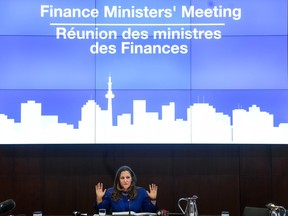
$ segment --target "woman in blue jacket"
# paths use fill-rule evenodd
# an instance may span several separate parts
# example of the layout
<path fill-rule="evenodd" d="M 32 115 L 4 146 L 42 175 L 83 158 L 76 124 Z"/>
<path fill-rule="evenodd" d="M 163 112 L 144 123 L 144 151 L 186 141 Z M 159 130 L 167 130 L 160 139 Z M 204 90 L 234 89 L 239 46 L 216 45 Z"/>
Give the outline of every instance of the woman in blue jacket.
<path fill-rule="evenodd" d="M 94 204 L 94 207 L 97 212 L 101 209 L 106 209 L 107 212 L 136 212 L 149 212 L 156 213 L 158 209 L 156 201 L 157 195 L 157 191 L 158 187 L 154 184 L 149 184 L 149 191 L 147 191 L 141 187 L 137 187 L 136 184 L 137 179 L 135 174 L 131 168 L 127 166 L 123 166 L 118 169 L 115 178 L 113 187 L 106 190 L 103 186 L 103 183 L 99 182 L 95 187 L 96 195 L 96 200 Z"/>

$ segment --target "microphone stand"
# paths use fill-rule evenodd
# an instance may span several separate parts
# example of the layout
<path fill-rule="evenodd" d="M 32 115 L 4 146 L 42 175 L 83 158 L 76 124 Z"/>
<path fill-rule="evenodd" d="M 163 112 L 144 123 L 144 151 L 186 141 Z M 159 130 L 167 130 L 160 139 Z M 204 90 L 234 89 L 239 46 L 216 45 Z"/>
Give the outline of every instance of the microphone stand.
<path fill-rule="evenodd" d="M 129 216 L 131 215 L 130 208 L 130 199 L 128 199 L 128 212 Z"/>

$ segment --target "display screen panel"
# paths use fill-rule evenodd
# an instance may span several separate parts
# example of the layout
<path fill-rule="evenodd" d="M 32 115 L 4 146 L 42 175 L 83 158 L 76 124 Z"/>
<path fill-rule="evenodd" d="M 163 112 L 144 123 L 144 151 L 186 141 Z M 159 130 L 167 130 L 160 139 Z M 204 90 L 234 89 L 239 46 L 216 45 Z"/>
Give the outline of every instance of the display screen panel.
<path fill-rule="evenodd" d="M 76 1 L 66 0 L 49 0 L 45 1 L 33 0 L 0 1 L 0 144 L 171 144 L 288 144 L 288 138 L 288 20 L 288 4 L 286 0 L 213 0 L 161 0 L 157 1 L 141 0 Z"/>

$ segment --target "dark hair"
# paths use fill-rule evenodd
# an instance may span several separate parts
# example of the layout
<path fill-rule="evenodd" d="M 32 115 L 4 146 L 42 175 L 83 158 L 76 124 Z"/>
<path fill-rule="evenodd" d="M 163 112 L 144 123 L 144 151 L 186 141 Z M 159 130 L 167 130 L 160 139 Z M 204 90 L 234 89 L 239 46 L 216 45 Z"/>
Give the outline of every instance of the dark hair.
<path fill-rule="evenodd" d="M 113 201 L 117 201 L 120 200 L 121 196 L 121 195 L 123 192 L 122 188 L 120 184 L 120 176 L 123 171 L 128 171 L 130 174 L 132 179 L 131 184 L 127 191 L 125 191 L 125 195 L 126 193 L 129 199 L 133 199 L 137 196 L 137 192 L 136 187 L 137 178 L 133 170 L 128 166 L 121 166 L 117 171 L 115 176 L 114 181 L 112 196 Z"/>

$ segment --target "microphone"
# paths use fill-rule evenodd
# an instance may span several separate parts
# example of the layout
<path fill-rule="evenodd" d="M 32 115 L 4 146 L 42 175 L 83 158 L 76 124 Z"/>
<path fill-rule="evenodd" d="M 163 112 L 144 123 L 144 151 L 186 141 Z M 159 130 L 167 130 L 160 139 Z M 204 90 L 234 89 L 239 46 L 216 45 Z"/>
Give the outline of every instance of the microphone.
<path fill-rule="evenodd" d="M 273 211 L 280 211 L 281 209 L 284 210 L 284 211 L 286 215 L 286 209 L 282 206 L 276 206 L 276 205 L 272 203 L 269 203 L 265 206 L 268 208 Z"/>
<path fill-rule="evenodd" d="M 130 197 L 128 193 L 126 192 L 122 192 L 122 195 L 126 197 L 128 202 L 128 212 L 129 216 L 131 215 L 130 202 Z"/>
<path fill-rule="evenodd" d="M 128 204 L 129 216 L 131 215 L 131 213 L 130 210 L 131 212 L 130 207 L 130 199 L 128 199 Z"/>
<path fill-rule="evenodd" d="M 275 209 L 276 211 L 279 207 L 272 203 L 269 203 L 265 206 L 270 209 Z"/>
<path fill-rule="evenodd" d="M 3 213 L 10 211 L 15 208 L 16 204 L 14 200 L 10 199 L 6 200 L 0 203 L 0 214 Z"/>

